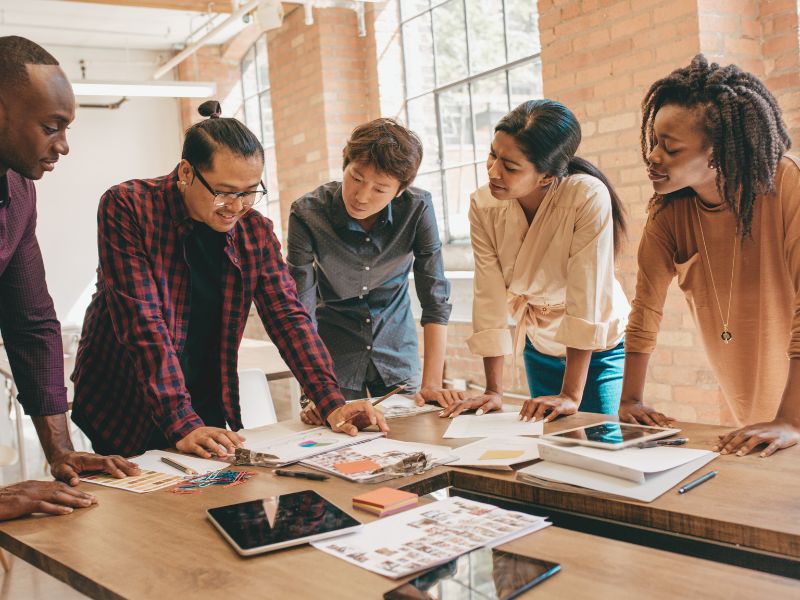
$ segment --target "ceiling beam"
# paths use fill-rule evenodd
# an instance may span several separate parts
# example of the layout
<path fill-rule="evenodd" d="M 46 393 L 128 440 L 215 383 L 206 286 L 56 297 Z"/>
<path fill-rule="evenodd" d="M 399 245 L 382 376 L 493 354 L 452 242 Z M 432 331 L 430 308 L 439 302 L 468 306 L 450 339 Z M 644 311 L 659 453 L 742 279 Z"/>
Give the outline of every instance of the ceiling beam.
<path fill-rule="evenodd" d="M 232 6 L 230 0 L 217 0 L 213 1 L 209 0 L 72 0 L 70 1 L 77 2 L 118 6 L 127 6 L 145 8 L 153 8 L 179 10 L 202 12 L 232 13 Z"/>

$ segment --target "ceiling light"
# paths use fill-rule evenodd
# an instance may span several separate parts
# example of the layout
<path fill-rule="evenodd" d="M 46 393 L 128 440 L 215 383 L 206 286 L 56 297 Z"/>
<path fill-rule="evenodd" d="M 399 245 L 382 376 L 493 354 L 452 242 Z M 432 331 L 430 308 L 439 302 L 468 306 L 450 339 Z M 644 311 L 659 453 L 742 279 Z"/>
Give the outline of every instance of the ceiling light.
<path fill-rule="evenodd" d="M 108 82 L 82 80 L 71 83 L 76 96 L 118 96 L 135 97 L 204 98 L 213 97 L 216 92 L 216 84 L 212 82 L 160 82 L 156 81 L 134 82 Z"/>

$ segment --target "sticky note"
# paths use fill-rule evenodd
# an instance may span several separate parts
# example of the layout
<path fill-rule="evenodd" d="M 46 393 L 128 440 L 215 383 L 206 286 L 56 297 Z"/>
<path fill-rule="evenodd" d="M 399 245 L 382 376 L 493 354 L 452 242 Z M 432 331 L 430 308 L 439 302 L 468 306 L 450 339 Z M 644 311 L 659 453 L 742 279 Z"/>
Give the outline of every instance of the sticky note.
<path fill-rule="evenodd" d="M 353 501 L 383 508 L 389 506 L 399 503 L 413 501 L 417 499 L 417 494 L 386 487 L 384 487 L 353 497 Z"/>
<path fill-rule="evenodd" d="M 363 459 L 361 460 L 337 463 L 333 465 L 336 470 L 344 474 L 353 474 L 373 471 L 382 468 L 379 464 L 370 459 Z"/>
<path fill-rule="evenodd" d="M 524 454 L 524 450 L 501 450 L 495 449 L 493 450 L 486 450 L 479 458 L 479 460 L 497 460 L 518 458 Z"/>

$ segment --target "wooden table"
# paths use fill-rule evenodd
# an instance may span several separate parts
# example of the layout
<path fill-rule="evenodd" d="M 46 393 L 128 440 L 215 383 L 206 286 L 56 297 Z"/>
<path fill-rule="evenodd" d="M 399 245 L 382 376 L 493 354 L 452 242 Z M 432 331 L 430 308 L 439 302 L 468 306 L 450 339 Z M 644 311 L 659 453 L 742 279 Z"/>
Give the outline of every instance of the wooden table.
<path fill-rule="evenodd" d="M 97 495 L 101 505 L 61 517 L 34 517 L 0 524 L 0 545 L 86 594 L 95 598 L 246 597 L 295 598 L 378 598 L 397 583 L 306 546 L 246 559 L 241 559 L 204 518 L 206 508 L 265 496 L 313 488 L 363 522 L 373 520 L 369 514 L 351 509 L 351 497 L 372 487 L 334 479 L 317 482 L 274 477 L 268 470 L 258 469 L 258 477 L 236 488 L 208 488 L 196 495 L 178 495 L 165 491 L 139 495 L 82 483 L 82 487 Z M 756 549 L 771 548 L 786 558 L 796 557 L 800 535 L 800 507 L 797 483 L 800 453 L 790 449 L 769 459 L 722 457 L 713 464 L 720 475 L 713 481 L 681 497 L 671 491 L 651 504 L 598 498 L 543 489 L 515 481 L 515 476 L 447 467 L 389 483 L 423 492 L 452 484 L 468 492 L 488 490 L 493 496 L 513 501 L 530 499 L 542 507 L 557 506 L 614 521 L 669 532 L 668 528 L 714 543 L 742 544 Z M 505 545 L 505 549 L 561 563 L 564 571 L 527 593 L 530 598 L 726 598 L 800 597 L 800 581 L 553 526 Z M 448 423 L 433 414 L 390 421 L 393 438 L 460 445 L 471 440 L 441 440 L 441 433 Z M 703 446 L 719 428 L 685 425 L 693 447 Z M 551 431 L 605 418 L 595 415 L 577 415 L 548 426 Z M 270 426 L 280 430 L 299 430 L 302 424 L 291 422 Z"/>

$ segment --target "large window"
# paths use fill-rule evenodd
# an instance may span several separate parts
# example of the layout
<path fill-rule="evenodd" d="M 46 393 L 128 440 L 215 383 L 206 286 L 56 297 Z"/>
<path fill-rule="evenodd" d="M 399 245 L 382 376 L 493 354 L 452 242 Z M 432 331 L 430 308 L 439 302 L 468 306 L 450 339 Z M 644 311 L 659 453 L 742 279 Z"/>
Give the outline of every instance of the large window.
<path fill-rule="evenodd" d="M 407 123 L 422 139 L 425 149 L 424 160 L 415 184 L 430 191 L 434 197 L 442 237 L 446 242 L 469 238 L 468 212 L 470 192 L 486 182 L 485 162 L 495 123 L 512 108 L 525 100 L 542 97 L 540 51 L 536 3 L 529 0 L 399 0 L 404 54 Z"/>
<path fill-rule="evenodd" d="M 244 122 L 257 136 L 264 147 L 265 155 L 265 163 L 264 182 L 268 190 L 265 206 L 258 207 L 274 222 L 276 235 L 281 239 L 281 225 L 275 144 L 270 91 L 266 33 L 258 40 L 247 52 L 241 62 L 241 72 Z"/>

